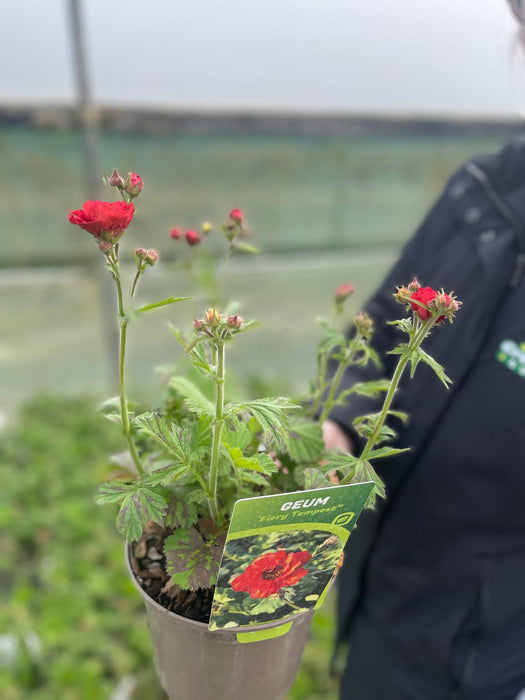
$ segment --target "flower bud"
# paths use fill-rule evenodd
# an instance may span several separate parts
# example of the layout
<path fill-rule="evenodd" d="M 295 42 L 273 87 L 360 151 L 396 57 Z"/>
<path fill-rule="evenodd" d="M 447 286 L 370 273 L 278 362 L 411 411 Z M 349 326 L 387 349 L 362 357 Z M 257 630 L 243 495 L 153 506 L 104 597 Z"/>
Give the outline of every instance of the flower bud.
<path fill-rule="evenodd" d="M 193 230 L 189 230 L 185 235 L 187 243 L 191 246 L 194 246 L 198 244 L 201 240 L 201 238 L 197 232 Z"/>
<path fill-rule="evenodd" d="M 229 216 L 231 220 L 239 224 L 242 223 L 244 216 L 243 217 L 243 212 L 239 209 L 234 209 L 230 212 Z"/>
<path fill-rule="evenodd" d="M 459 302 L 452 296 L 445 293 L 442 289 L 434 298 L 430 300 L 428 304 L 429 308 L 441 314 L 436 318 L 436 324 L 440 323 L 446 319 L 452 320 L 455 313 L 461 306 L 461 302 Z"/>
<path fill-rule="evenodd" d="M 142 248 L 137 248 L 135 251 L 135 257 L 138 263 L 144 262 L 146 257 L 147 253 L 146 249 Z"/>
<path fill-rule="evenodd" d="M 397 288 L 396 292 L 394 293 L 394 297 L 396 301 L 402 304 L 406 304 L 410 303 L 412 295 L 416 292 L 412 292 L 406 287 L 402 286 Z"/>
<path fill-rule="evenodd" d="M 421 286 L 418 280 L 414 276 L 414 278 L 408 285 L 408 291 L 412 293 L 417 291 L 420 287 Z"/>
<path fill-rule="evenodd" d="M 145 255 L 144 261 L 146 264 L 151 266 L 155 265 L 158 261 L 160 256 L 159 255 L 158 251 L 154 249 L 148 249 L 146 252 L 146 257 Z"/>
<path fill-rule="evenodd" d="M 222 321 L 222 314 L 215 309 L 211 308 L 206 311 L 205 316 L 206 323 L 211 327 L 214 328 L 218 327 Z"/>
<path fill-rule="evenodd" d="M 106 252 L 111 249 L 113 244 L 102 239 L 98 239 L 98 246 L 101 252 Z"/>
<path fill-rule="evenodd" d="M 213 227 L 213 225 L 211 222 L 207 221 L 202 224 L 202 229 L 204 234 L 208 234 L 212 231 Z"/>
<path fill-rule="evenodd" d="M 128 194 L 133 198 L 137 197 L 141 192 L 143 188 L 143 181 L 141 177 L 135 173 L 129 173 L 127 178 L 124 184 L 124 191 Z"/>
<path fill-rule="evenodd" d="M 371 335 L 373 327 L 373 319 L 365 312 L 361 311 L 356 314 L 354 318 L 354 322 L 357 332 L 364 336 L 367 337 Z"/>
<path fill-rule="evenodd" d="M 181 230 L 180 229 L 175 227 L 175 228 L 172 229 L 170 233 L 170 237 L 177 240 L 180 239 L 181 234 Z"/>
<path fill-rule="evenodd" d="M 122 188 L 124 187 L 125 182 L 121 175 L 119 174 L 117 169 L 114 169 L 112 173 L 107 182 L 111 187 L 115 187 Z"/>
<path fill-rule="evenodd" d="M 205 323 L 204 321 L 199 319 L 195 319 L 193 323 L 194 329 L 198 331 L 202 329 L 204 327 Z"/>
<path fill-rule="evenodd" d="M 227 324 L 230 328 L 239 330 L 242 326 L 244 321 L 243 317 L 236 315 L 232 316 L 227 317 Z"/>
<path fill-rule="evenodd" d="M 335 292 L 334 296 L 336 304 L 341 304 L 350 296 L 354 293 L 355 289 L 353 285 L 346 283 L 348 284 L 343 284 L 338 287 Z"/>

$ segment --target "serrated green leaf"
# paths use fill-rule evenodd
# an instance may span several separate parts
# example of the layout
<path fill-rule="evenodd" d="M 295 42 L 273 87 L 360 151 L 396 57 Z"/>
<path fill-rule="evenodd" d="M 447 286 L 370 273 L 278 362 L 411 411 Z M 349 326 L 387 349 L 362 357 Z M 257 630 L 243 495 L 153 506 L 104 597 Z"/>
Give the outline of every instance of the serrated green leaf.
<path fill-rule="evenodd" d="M 427 353 L 420 347 L 416 351 L 417 353 L 418 361 L 421 361 L 431 367 L 431 368 L 438 377 L 447 389 L 452 384 L 452 380 L 444 373 L 444 368 Z"/>
<path fill-rule="evenodd" d="M 234 418 L 230 418 L 229 424 L 225 425 L 222 434 L 223 442 L 231 447 L 237 447 L 242 450 L 246 449 L 253 439 L 252 433 L 251 432 L 246 424 Z"/>
<path fill-rule="evenodd" d="M 281 397 L 267 397 L 244 403 L 227 405 L 225 411 L 226 416 L 233 416 L 245 411 L 256 419 L 265 437 L 273 439 L 280 445 L 284 445 L 288 434 L 290 424 L 287 411 L 299 409 L 300 407 L 290 402 L 287 398 Z"/>
<path fill-rule="evenodd" d="M 204 396 L 204 394 L 189 380 L 184 377 L 178 376 L 173 376 L 169 382 L 170 386 L 183 396 L 187 407 L 191 411 L 199 415 L 214 415 L 214 406 L 212 402 Z"/>
<path fill-rule="evenodd" d="M 164 498 L 150 489 L 142 487 L 133 492 L 126 494 L 117 517 L 117 529 L 127 542 L 137 541 L 141 537 L 144 527 L 148 522 L 152 521 L 162 526 L 164 519 L 164 515 L 167 508 L 167 504 Z"/>
<path fill-rule="evenodd" d="M 191 299 L 188 297 L 170 297 L 160 301 L 146 305 L 140 308 L 135 312 L 139 314 L 142 313 L 175 303 Z"/>
<path fill-rule="evenodd" d="M 407 318 L 403 319 L 399 319 L 387 322 L 388 325 L 392 325 L 397 327 L 406 332 L 410 335 L 412 335 L 413 329 L 413 323 L 411 318 Z"/>
<path fill-rule="evenodd" d="M 210 588 L 215 583 L 219 568 L 222 547 L 205 541 L 199 532 L 194 528 L 177 530 L 166 540 L 164 548 L 167 570 L 175 583 L 185 590 L 194 590 Z"/>
<path fill-rule="evenodd" d="M 171 484 L 182 477 L 187 475 L 187 468 L 185 464 L 179 462 L 175 464 L 170 464 L 151 471 L 144 480 L 144 483 L 150 486 L 155 486 L 160 485 L 167 486 Z"/>
<path fill-rule="evenodd" d="M 201 375 L 208 377 L 214 372 L 208 361 L 204 344 L 199 342 L 192 346 L 188 351 L 193 366 Z"/>
<path fill-rule="evenodd" d="M 334 485 L 323 473 L 320 469 L 312 468 L 306 468 L 304 471 L 304 486 L 305 490 L 312 489 L 326 488 Z"/>
<path fill-rule="evenodd" d="M 96 501 L 97 504 L 114 503 L 120 502 L 129 492 L 135 490 L 135 485 L 124 482 L 105 482 L 99 486 Z"/>
<path fill-rule="evenodd" d="M 230 456 L 232 463 L 236 469 L 245 469 L 252 470 L 268 475 L 277 472 L 277 467 L 274 461 L 266 454 L 258 454 L 251 457 L 245 457 L 240 449 L 240 448 L 228 446 L 230 445 L 224 444 Z"/>
<path fill-rule="evenodd" d="M 132 425 L 152 438 L 167 450 L 178 458 L 180 462 L 187 463 L 188 456 L 191 452 L 191 435 L 187 429 L 183 429 L 173 423 L 169 423 L 165 418 L 155 413 L 151 412 L 142 414 L 134 419 Z"/>
<path fill-rule="evenodd" d="M 256 471 L 241 468 L 237 470 L 237 474 L 241 481 L 257 485 L 264 486 L 268 486 L 268 481 L 264 475 Z"/>
<path fill-rule="evenodd" d="M 320 458 L 324 450 L 324 442 L 321 428 L 318 424 L 306 419 L 297 419 L 292 421 L 290 429 L 287 438 L 286 444 L 289 455 L 296 462 L 315 462 Z"/>
<path fill-rule="evenodd" d="M 175 528 L 189 528 L 196 524 L 198 517 L 197 509 L 194 500 L 188 497 L 189 495 L 187 492 L 180 489 L 175 489 L 168 504 L 168 508 L 166 516 L 166 525 Z"/>
<path fill-rule="evenodd" d="M 366 456 L 367 460 L 377 459 L 384 458 L 396 455 L 405 452 L 410 451 L 410 448 L 399 448 L 385 447 L 381 447 L 367 453 Z"/>

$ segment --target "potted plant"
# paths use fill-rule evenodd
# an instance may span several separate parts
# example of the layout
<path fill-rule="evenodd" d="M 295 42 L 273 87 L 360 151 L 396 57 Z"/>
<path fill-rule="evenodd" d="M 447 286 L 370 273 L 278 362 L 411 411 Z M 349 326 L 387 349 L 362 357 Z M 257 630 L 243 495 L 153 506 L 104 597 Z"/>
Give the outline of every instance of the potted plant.
<path fill-rule="evenodd" d="M 360 312 L 353 320 L 350 333 L 344 334 L 336 323 L 353 288 L 345 284 L 336 291 L 334 320 L 322 322 L 324 331 L 318 353 L 318 375 L 305 402 L 299 404 L 281 396 L 233 402 L 228 395 L 226 361 L 228 345 L 254 324 L 211 306 L 195 319 L 190 335 L 173 327 L 174 336 L 185 352 L 194 376 L 177 373 L 171 376 L 161 402 L 154 409 L 136 413 L 130 409 L 126 388 L 127 329 L 130 322 L 161 307 L 182 302 L 189 297 L 175 296 L 145 305 L 135 305 L 135 296 L 141 277 L 160 259 L 156 250 L 143 248 L 135 250 L 136 269 L 133 280 L 126 289 L 120 266 L 120 242 L 134 215 L 134 202 L 144 189 L 142 179 L 132 172 L 125 179 L 115 170 L 105 182 L 121 194 L 115 202 L 88 202 L 70 214 L 69 221 L 90 233 L 97 243 L 116 288 L 119 334 L 119 397 L 106 405 L 106 416 L 119 424 L 128 447 L 111 479 L 100 485 L 99 503 L 118 503 L 117 527 L 125 541 L 129 571 L 145 602 L 161 682 L 172 699 L 243 698 L 280 700 L 292 685 L 309 629 L 312 612 L 297 605 L 293 594 L 320 560 L 331 574 L 340 552 L 333 537 L 323 535 L 311 550 L 267 539 L 268 551 L 250 560 L 240 574 L 225 575 L 226 599 L 236 605 L 241 594 L 256 600 L 259 613 L 257 628 L 245 629 L 242 624 L 211 631 L 208 626 L 224 545 L 235 503 L 247 498 L 365 482 L 374 484 L 368 490 L 367 507 L 373 507 L 376 497 L 384 495 L 384 488 L 371 463 L 403 450 L 386 444 L 395 436 L 385 425 L 399 380 L 407 365 L 429 364 L 445 384 L 449 381 L 440 366 L 419 347 L 434 325 L 452 317 L 460 305 L 451 294 L 422 288 L 417 281 L 397 289 L 396 298 L 411 310 L 410 316 L 395 322 L 409 338 L 392 351 L 400 356 L 392 380 L 361 383 L 341 393 L 338 387 L 346 369 L 353 363 L 379 362 L 370 344 L 373 331 L 372 319 Z M 324 450 L 321 426 L 333 407 L 348 399 L 352 393 L 374 396 L 385 394 L 381 412 L 360 418 L 355 427 L 367 440 L 360 456 Z M 219 231 L 224 234 L 229 253 L 238 249 L 254 252 L 247 242 L 242 212 L 235 208 Z M 184 239 L 194 249 L 213 227 L 206 223 L 202 234 L 188 230 Z M 281 611 L 279 620 L 263 623 L 268 609 Z M 172 238 L 181 238 L 180 230 L 174 229 Z M 329 359 L 336 370 L 328 370 Z"/>

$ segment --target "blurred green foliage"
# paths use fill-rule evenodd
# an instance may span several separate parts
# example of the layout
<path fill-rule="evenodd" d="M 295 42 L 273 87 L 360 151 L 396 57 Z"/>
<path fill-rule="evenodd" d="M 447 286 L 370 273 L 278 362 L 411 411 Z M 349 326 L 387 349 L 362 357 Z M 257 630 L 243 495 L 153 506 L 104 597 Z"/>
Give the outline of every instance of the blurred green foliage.
<path fill-rule="evenodd" d="M 16 422 L 5 429 L 0 438 L 0 583 L 5 602 L 0 605 L 0 696 L 4 700 L 87 700 L 112 699 L 117 688 L 124 692 L 117 697 L 154 700 L 165 697 L 157 684 L 143 605 L 124 569 L 123 546 L 114 526 L 114 508 L 95 506 L 95 490 L 107 470 L 107 455 L 123 449 L 123 440 L 114 426 L 97 415 L 93 402 L 86 399 L 67 399 L 42 396 L 23 406 Z M 328 668 L 333 636 L 333 603 L 330 599 L 316 615 L 298 678 L 287 700 L 335 700 L 337 683 L 329 677 Z M 124 687 L 135 688 L 125 695 Z"/>

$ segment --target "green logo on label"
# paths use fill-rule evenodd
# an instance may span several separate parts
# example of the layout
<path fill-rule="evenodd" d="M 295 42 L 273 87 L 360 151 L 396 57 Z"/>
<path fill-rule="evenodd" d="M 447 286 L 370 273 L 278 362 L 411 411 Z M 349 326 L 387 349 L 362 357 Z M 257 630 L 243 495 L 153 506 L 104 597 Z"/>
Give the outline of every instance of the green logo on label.
<path fill-rule="evenodd" d="M 356 513 L 350 512 L 346 512 L 340 514 L 332 521 L 334 525 L 344 526 L 352 520 L 355 514 Z"/>
<path fill-rule="evenodd" d="M 525 343 L 518 344 L 515 340 L 506 339 L 501 342 L 495 356 L 496 360 L 521 377 L 525 378 Z"/>

